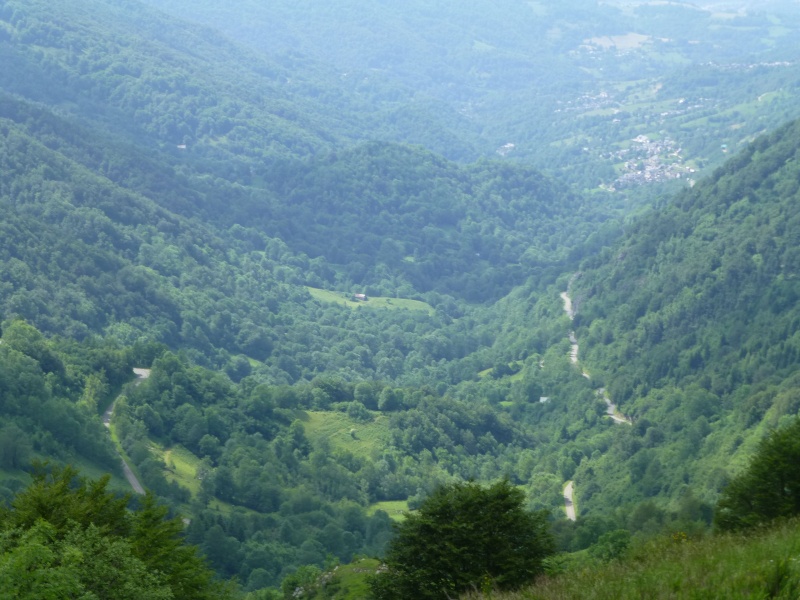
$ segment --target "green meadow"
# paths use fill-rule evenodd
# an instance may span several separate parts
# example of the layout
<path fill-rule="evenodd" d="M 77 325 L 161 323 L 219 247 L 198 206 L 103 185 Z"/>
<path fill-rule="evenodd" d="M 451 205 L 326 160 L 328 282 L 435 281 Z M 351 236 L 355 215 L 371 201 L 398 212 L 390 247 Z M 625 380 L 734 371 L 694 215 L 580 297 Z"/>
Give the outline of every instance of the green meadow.
<path fill-rule="evenodd" d="M 433 315 L 434 309 L 429 304 L 417 300 L 398 298 L 368 296 L 368 300 L 355 300 L 352 294 L 348 294 L 320 289 L 306 286 L 306 288 L 314 299 L 326 303 L 334 303 L 346 306 L 353 309 L 361 307 L 370 308 L 402 309 L 414 311 L 423 311 Z"/>
<path fill-rule="evenodd" d="M 306 434 L 312 442 L 326 441 L 333 450 L 342 450 L 347 451 L 358 457 L 371 458 L 389 445 L 391 437 L 389 429 L 389 419 L 384 415 L 377 415 L 372 422 L 359 422 L 349 418 L 346 414 L 340 412 L 326 411 L 309 411 L 300 413 L 299 419 L 303 422 Z"/>

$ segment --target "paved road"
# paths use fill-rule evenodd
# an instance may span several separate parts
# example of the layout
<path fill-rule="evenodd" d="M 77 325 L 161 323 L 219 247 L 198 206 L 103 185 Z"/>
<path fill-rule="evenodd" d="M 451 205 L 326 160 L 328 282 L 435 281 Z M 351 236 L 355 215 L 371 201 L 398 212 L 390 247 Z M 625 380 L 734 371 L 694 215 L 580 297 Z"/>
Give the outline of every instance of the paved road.
<path fill-rule="evenodd" d="M 572 521 L 576 521 L 576 512 L 574 504 L 574 485 L 573 481 L 568 481 L 564 488 L 563 493 L 567 518 Z"/>
<path fill-rule="evenodd" d="M 137 494 L 143 495 L 145 494 L 145 490 L 134 473 L 133 472 L 128 464 L 120 454 L 122 462 L 123 471 L 126 478 L 129 483 L 133 489 Z"/>
<path fill-rule="evenodd" d="M 564 309 L 569 318 L 573 320 L 575 315 L 571 298 L 570 297 L 567 292 L 562 292 L 560 296 L 564 303 Z"/>
<path fill-rule="evenodd" d="M 145 490 L 124 458 L 119 454 L 122 463 L 124 475 L 131 486 L 137 494 L 145 495 Z M 138 385 L 150 376 L 150 369 L 133 368 L 133 371 L 137 378 L 134 385 Z M 103 416 L 103 422 L 106 427 L 110 429 L 110 424 L 113 413 L 118 397 L 109 407 L 105 412 Z"/>
<path fill-rule="evenodd" d="M 596 390 L 597 395 L 603 399 L 607 406 L 606 414 L 616 423 L 632 425 L 632 421 L 628 417 L 617 411 L 616 406 L 611 400 L 605 388 L 600 388 Z"/>

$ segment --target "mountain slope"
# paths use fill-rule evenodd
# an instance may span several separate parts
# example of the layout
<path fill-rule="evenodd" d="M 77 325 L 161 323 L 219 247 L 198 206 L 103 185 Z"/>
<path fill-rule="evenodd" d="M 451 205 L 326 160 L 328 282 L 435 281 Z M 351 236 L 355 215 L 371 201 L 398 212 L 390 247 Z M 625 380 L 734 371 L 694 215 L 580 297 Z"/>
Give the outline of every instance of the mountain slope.
<path fill-rule="evenodd" d="M 798 192 L 800 123 L 792 122 L 771 135 L 760 138 L 710 177 L 635 223 L 618 246 L 584 262 L 572 288 L 576 304 L 575 333 L 581 344 L 582 362 L 606 388 L 622 412 L 634 418 L 633 436 L 626 433 L 601 460 L 578 470 L 576 481 L 595 490 L 600 504 L 658 495 L 683 496 L 687 485 L 704 498 L 712 500 L 729 475 L 744 463 L 765 430 L 794 416 L 800 408 L 796 387 L 800 376 L 800 313 L 796 301 L 800 294 L 798 241 L 800 234 Z"/>
<path fill-rule="evenodd" d="M 184 24 L 168 20 L 140 5 L 113 6 L 103 1 L 77 7 L 70 3 L 10 3 L 4 5 L 2 50 L 4 63 L 13 67 L 4 71 L 1 84 L 6 90 L 52 106 L 161 149 L 187 143 L 219 158 L 242 152 L 236 145 L 248 146 L 251 152 L 294 152 L 303 155 L 330 142 L 330 135 L 321 131 L 307 109 L 314 101 L 302 101 L 284 86 L 288 71 L 245 54 L 217 37 L 209 30 L 191 29 Z M 251 136 L 260 128 L 259 143 Z"/>
<path fill-rule="evenodd" d="M 3 439 L 29 434 L 34 452 L 66 459 L 93 454 L 98 465 L 115 462 L 94 412 L 101 380 L 121 386 L 132 367 L 155 361 L 152 378 L 121 401 L 116 433 L 148 483 L 195 516 L 189 534 L 208 551 L 220 573 L 240 576 L 253 589 L 276 583 L 294 567 L 364 550 L 379 552 L 390 530 L 386 513 L 367 519 L 366 508 L 383 502 L 414 504 L 441 481 L 505 476 L 528 492 L 531 506 L 558 509 L 565 481 L 574 480 L 580 520 L 556 523 L 562 548 L 582 549 L 621 526 L 646 536 L 673 519 L 694 527 L 709 519 L 710 504 L 730 473 L 744 461 L 765 429 L 797 412 L 798 299 L 797 122 L 757 142 L 708 179 L 626 225 L 624 238 L 607 192 L 582 197 L 530 167 L 508 162 L 453 163 L 424 148 L 363 139 L 401 134 L 380 109 L 360 119 L 361 98 L 320 65 L 295 54 L 267 60 L 202 29 L 166 19 L 140 4 L 9 2 L 0 9 L 3 93 L 0 97 L 0 314 L 11 339 L 25 318 L 53 340 L 32 345 L 68 355 L 101 355 L 73 363 L 25 353 L 3 337 Z M 602 387 L 633 425 L 608 419 Z M 578 314 L 570 321 L 558 297 L 568 286 Z"/>
<path fill-rule="evenodd" d="M 254 172 L 261 185 L 249 187 L 195 174 L 181 156 L 148 155 L 145 149 L 14 98 L 0 97 L 3 153 L 0 200 L 5 208 L 0 306 L 4 318 L 20 315 L 45 332 L 80 337 L 103 332 L 128 343 L 144 338 L 191 350 L 194 360 L 246 374 L 254 369 L 269 381 L 292 382 L 331 369 L 350 377 L 375 377 L 383 349 L 367 338 L 403 322 L 402 350 L 385 373 L 402 374 L 407 370 L 399 365 L 420 348 L 413 329 L 451 330 L 449 349 L 423 353 L 423 364 L 443 358 L 461 358 L 484 343 L 485 336 L 450 320 L 470 310 L 464 301 L 493 299 L 530 276 L 553 277 L 564 263 L 581 255 L 584 234 L 610 215 L 529 168 L 485 162 L 470 166 L 455 165 L 422 150 L 376 143 L 313 161 L 280 161 Z M 313 301 L 305 285 L 348 293 L 367 290 L 370 295 L 425 299 L 441 312 L 414 314 L 402 310 L 360 311 Z M 323 311 L 330 328 L 323 333 L 317 324 Z M 363 347 L 368 355 L 357 357 L 347 350 Z M 254 360 L 248 369 L 238 354 Z"/>
<path fill-rule="evenodd" d="M 711 377 L 710 387 L 715 394 L 732 394 L 734 386 L 757 383 L 783 368 L 794 368 L 797 357 L 791 342 L 797 319 L 795 301 L 800 291 L 798 241 L 800 221 L 798 210 L 798 150 L 796 138 L 800 125 L 796 122 L 762 138 L 706 180 L 634 226 L 617 252 L 586 263 L 587 268 L 606 262 L 601 268 L 585 272 L 575 283 L 579 301 L 578 331 L 587 331 L 589 345 L 602 336 L 606 324 L 618 340 L 597 348 L 597 357 L 607 361 L 611 356 L 635 358 L 631 368 L 641 373 L 639 395 L 664 382 L 696 381 L 699 366 L 709 366 L 701 377 Z M 617 382 L 619 401 L 629 401 L 631 389 Z M 647 360 L 649 368 L 634 363 Z"/>
<path fill-rule="evenodd" d="M 393 279 L 420 292 L 432 290 L 472 301 L 496 299 L 526 278 L 561 264 L 579 252 L 584 239 L 613 212 L 571 192 L 567 188 L 527 167 L 485 161 L 465 166 L 449 162 L 421 149 L 373 143 L 303 164 L 284 164 L 264 174 L 265 185 L 272 193 L 272 199 L 241 220 L 283 239 L 291 247 L 312 257 L 323 256 L 355 284 L 392 292 L 397 286 Z"/>

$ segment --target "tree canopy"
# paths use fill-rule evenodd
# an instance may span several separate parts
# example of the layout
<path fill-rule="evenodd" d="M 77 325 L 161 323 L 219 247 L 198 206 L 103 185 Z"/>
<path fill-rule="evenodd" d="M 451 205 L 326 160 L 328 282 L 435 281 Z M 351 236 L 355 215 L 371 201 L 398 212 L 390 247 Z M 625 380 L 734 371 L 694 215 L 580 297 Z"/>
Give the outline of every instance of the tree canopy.
<path fill-rule="evenodd" d="M 740 530 L 768 522 L 777 518 L 800 515 L 800 419 L 796 419 L 789 425 L 773 431 L 760 445 L 748 468 L 734 479 L 723 491 L 716 510 L 715 523 L 721 530 Z"/>
<path fill-rule="evenodd" d="M 120 498 L 107 490 L 108 476 L 95 481 L 79 477 L 72 467 L 47 469 L 45 465 L 37 465 L 31 485 L 14 499 L 11 508 L 0 511 L 0 588 L 15 598 L 68 598 L 195 599 L 228 598 L 228 588 L 213 580 L 213 573 L 194 548 L 185 544 L 182 538 L 183 523 L 179 518 L 166 519 L 167 508 L 157 504 L 152 494 L 145 495 L 136 511 L 126 509 L 129 497 Z"/>
<path fill-rule="evenodd" d="M 387 570 L 376 576 L 372 583 L 373 595 L 379 600 L 407 598 L 440 599 L 451 597 L 473 587 L 495 586 L 501 589 L 513 589 L 531 581 L 543 570 L 543 559 L 554 551 L 554 543 L 547 526 L 545 512 L 529 512 L 524 509 L 524 493 L 505 480 L 487 487 L 471 482 L 438 487 L 422 504 L 416 512 L 412 513 L 399 525 L 386 556 Z"/>

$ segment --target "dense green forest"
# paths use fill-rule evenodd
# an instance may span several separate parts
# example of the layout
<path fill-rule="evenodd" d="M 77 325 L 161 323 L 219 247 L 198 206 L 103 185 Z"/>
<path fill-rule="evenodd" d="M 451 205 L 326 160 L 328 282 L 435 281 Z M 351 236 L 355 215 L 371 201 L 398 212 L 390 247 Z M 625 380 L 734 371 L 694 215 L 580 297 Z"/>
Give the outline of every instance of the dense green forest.
<path fill-rule="evenodd" d="M 607 221 L 614 211 L 597 207 L 530 169 L 489 163 L 464 168 L 421 151 L 385 145 L 364 147 L 343 158 L 307 166 L 301 186 L 288 183 L 302 174 L 299 163 L 280 178 L 295 202 L 282 202 L 280 187 L 271 193 L 245 192 L 224 181 L 205 187 L 148 158 L 125 154 L 125 149 L 34 107 L 8 98 L 5 104 L 2 202 L 4 209 L 2 313 L 24 317 L 43 331 L 81 337 L 101 332 L 127 343 L 145 339 L 185 348 L 197 362 L 241 372 L 262 371 L 263 380 L 290 383 L 323 371 L 340 371 L 345 376 L 398 376 L 408 370 L 404 364 L 416 350 L 414 365 L 461 358 L 491 342 L 490 336 L 453 318 L 482 310 L 464 302 L 492 300 L 529 277 L 554 278 L 564 264 L 595 248 L 617 231 L 611 224 L 585 239 L 591 228 Z M 402 302 L 386 310 L 355 310 L 313 298 L 307 287 L 415 299 L 427 310 L 406 310 Z M 397 325 L 392 349 L 377 343 L 390 325 Z M 97 161 L 117 158 L 121 163 L 106 176 Z M 394 177 L 389 187 L 374 175 L 375 164 Z M 525 241 L 532 231 L 540 234 L 536 245 Z M 329 201 L 319 205 L 322 188 Z M 442 333 L 428 344 L 424 336 Z M 335 237 L 324 227 L 337 225 Z"/>
<path fill-rule="evenodd" d="M 153 521 L 170 516 L 169 536 L 198 546 L 220 579 L 231 579 L 254 600 L 288 597 L 339 564 L 384 556 L 398 520 L 445 486 L 503 481 L 530 511 L 549 511 L 546 523 L 559 551 L 598 557 L 623 543 L 641 544 L 664 531 L 699 535 L 711 526 L 718 498 L 773 428 L 789 424 L 798 412 L 798 161 L 798 68 L 789 52 L 800 25 L 794 6 L 783 3 L 732 13 L 687 6 L 571 3 L 557 10 L 536 2 L 370 4 L 348 0 L 317 8 L 295 3 L 67 2 L 4 2 L 0 14 L 0 501 L 25 503 L 31 460 L 43 459 L 80 489 L 67 464 L 96 479 L 109 472 L 108 495 L 129 491 L 119 460 L 122 455 L 147 489 Z M 67 565 L 70 548 L 111 543 L 74 528 L 56 533 L 44 526 L 2 537 L 4 566 L 43 543 L 54 568 Z M 133 574 L 145 568 L 128 540 L 117 541 Z M 146 580 L 153 597 L 170 597 L 163 580 Z M 565 518 L 565 486 L 574 493 L 575 520 Z M 77 589 L 90 584 L 80 569 L 70 572 Z M 122 499 L 134 515 L 142 499 Z M 116 400 L 107 428 L 101 414 Z M 150 370 L 135 382 L 132 368 Z"/>

